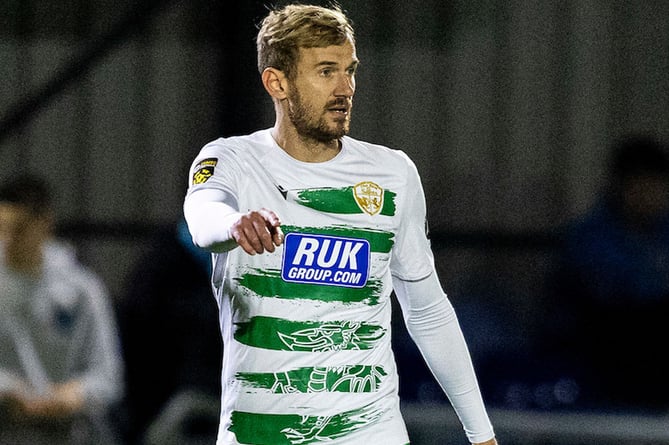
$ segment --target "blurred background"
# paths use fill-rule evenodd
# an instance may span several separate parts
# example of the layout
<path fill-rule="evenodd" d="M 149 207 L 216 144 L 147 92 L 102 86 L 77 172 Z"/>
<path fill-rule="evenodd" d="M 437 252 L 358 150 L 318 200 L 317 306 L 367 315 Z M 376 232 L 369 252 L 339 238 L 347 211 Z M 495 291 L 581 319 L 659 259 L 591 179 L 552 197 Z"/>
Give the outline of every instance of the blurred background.
<path fill-rule="evenodd" d="M 608 184 L 611 148 L 630 133 L 669 141 L 669 2 L 661 0 L 611 2 L 600 0 L 537 1 L 405 0 L 401 2 L 341 0 L 356 28 L 359 70 L 351 136 L 402 149 L 412 157 L 421 173 L 428 203 L 428 220 L 441 281 L 457 310 L 502 444 L 669 444 L 669 399 L 628 401 L 590 398 L 579 368 L 551 352 L 563 324 L 553 309 L 564 309 L 568 302 L 556 291 L 564 243 L 564 228 L 588 214 Z M 270 1 L 5 0 L 0 7 L 0 181 L 31 172 L 47 177 L 57 191 L 58 233 L 76 246 L 80 256 L 107 284 L 115 307 L 122 307 L 131 285 L 142 278 L 131 271 L 144 259 L 157 234 L 179 222 L 190 163 L 203 144 L 218 137 L 245 133 L 273 125 L 273 109 L 256 71 L 254 36 Z M 403 380 L 407 417 L 416 444 L 464 443 L 457 421 L 425 370 L 415 366 L 415 352 L 398 322 L 396 340 Z M 659 358 L 667 335 L 652 341 Z M 635 388 L 639 380 L 622 380 L 619 387 Z M 669 381 L 661 381 L 657 392 L 666 394 Z M 669 268 L 668 250 L 659 256 Z"/>

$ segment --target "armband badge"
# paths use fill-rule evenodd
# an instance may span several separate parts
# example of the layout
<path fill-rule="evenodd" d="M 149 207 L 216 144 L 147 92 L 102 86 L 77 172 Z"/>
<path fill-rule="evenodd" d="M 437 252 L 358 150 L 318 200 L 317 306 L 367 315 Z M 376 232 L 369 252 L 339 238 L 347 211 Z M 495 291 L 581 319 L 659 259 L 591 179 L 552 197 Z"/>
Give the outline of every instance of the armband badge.
<path fill-rule="evenodd" d="M 192 185 L 196 185 L 205 183 L 214 173 L 215 166 L 216 166 L 218 161 L 217 158 L 208 158 L 201 161 L 196 165 L 192 180 Z"/>

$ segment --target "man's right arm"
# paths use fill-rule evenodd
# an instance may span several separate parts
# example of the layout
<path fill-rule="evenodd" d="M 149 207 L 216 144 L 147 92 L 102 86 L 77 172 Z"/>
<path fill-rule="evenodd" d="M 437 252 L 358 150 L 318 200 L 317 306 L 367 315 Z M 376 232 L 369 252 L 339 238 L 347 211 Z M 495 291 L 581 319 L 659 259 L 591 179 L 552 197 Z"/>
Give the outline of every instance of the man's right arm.
<path fill-rule="evenodd" d="M 267 252 L 273 252 L 277 246 L 283 242 L 283 234 L 280 228 L 281 223 L 277 215 L 269 209 L 252 210 L 242 214 L 233 205 L 235 201 L 222 191 L 214 189 L 201 189 L 188 194 L 184 204 L 184 214 L 194 242 L 197 246 L 213 252 L 223 252 L 231 250 L 238 245 L 246 252 L 251 255 Z"/>

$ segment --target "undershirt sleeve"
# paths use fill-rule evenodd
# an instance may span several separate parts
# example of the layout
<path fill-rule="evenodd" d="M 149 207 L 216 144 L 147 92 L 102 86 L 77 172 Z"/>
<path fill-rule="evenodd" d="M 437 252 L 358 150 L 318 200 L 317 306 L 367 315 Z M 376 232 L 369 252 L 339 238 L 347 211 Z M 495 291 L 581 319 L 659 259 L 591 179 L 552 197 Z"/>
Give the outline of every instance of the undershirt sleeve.
<path fill-rule="evenodd" d="M 193 191 L 187 195 L 184 204 L 184 215 L 195 245 L 212 252 L 226 252 L 238 246 L 230 233 L 230 229 L 233 223 L 238 220 L 241 215 L 236 208 L 236 200 L 230 195 L 219 189 L 206 188 Z"/>
<path fill-rule="evenodd" d="M 493 429 L 484 405 L 468 349 L 453 307 L 440 285 L 436 272 L 434 269 L 431 275 L 419 281 L 407 281 L 394 276 L 393 281 L 394 289 L 402 310 L 404 319 L 408 332 L 420 351 L 433 375 L 446 394 L 461 422 L 468 438 L 472 443 L 483 442 L 494 437 Z"/>

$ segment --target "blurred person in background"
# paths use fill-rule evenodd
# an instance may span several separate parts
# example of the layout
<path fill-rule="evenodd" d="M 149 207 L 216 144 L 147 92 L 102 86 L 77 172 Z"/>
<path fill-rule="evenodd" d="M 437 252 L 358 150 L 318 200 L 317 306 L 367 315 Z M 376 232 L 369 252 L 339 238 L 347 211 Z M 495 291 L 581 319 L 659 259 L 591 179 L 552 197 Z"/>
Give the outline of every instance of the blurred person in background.
<path fill-rule="evenodd" d="M 564 246 L 555 283 L 557 296 L 548 319 L 553 321 L 545 352 L 555 355 L 580 385 L 580 403 L 587 406 L 638 411 L 669 410 L 669 366 L 662 357 L 668 336 L 665 324 L 669 318 L 669 157 L 667 145 L 649 136 L 630 135 L 612 144 L 608 183 L 601 197 L 589 212 L 569 224 L 564 235 Z"/>
<path fill-rule="evenodd" d="M 20 175 L 0 187 L 0 443 L 17 445 L 60 444 L 115 444 L 116 435 L 108 413 L 122 394 L 122 367 L 115 321 L 108 295 L 100 279 L 78 262 L 72 249 L 54 237 L 53 230 L 55 217 L 50 187 L 42 178 Z"/>
<path fill-rule="evenodd" d="M 210 282 L 211 264 L 210 254 L 194 245 L 184 219 L 155 235 L 148 251 L 141 257 L 128 276 L 127 289 L 118 310 L 126 377 L 126 397 L 123 404 L 124 435 L 128 444 L 183 445 L 194 443 L 215 443 L 220 405 L 220 369 L 222 357 L 222 343 L 218 324 L 217 309 Z"/>

